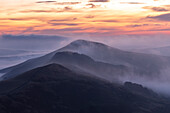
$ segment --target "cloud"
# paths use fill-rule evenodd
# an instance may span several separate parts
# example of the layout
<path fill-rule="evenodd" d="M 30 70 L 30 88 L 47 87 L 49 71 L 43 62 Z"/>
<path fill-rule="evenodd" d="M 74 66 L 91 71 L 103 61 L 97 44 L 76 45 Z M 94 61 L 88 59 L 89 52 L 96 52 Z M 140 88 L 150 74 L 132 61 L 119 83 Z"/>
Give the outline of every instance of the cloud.
<path fill-rule="evenodd" d="M 101 4 L 99 5 L 98 3 L 98 5 L 91 2 L 85 5 L 89 8 L 101 8 Z"/>
<path fill-rule="evenodd" d="M 82 2 L 64 2 L 52 1 L 39 1 L 35 3 L 46 3 L 44 4 L 48 3 L 46 4 L 51 3 L 58 5 L 71 5 L 80 4 Z"/>
<path fill-rule="evenodd" d="M 54 26 L 61 26 L 59 25 L 63 26 L 61 25 L 72 26 L 76 26 L 81 24 L 79 23 L 72 23 L 76 20 L 78 19 L 76 18 L 65 18 L 67 19 L 62 19 L 56 20 L 58 19 L 54 20 L 56 19 L 52 20 L 48 20 L 47 23 Z M 70 24 L 70 22 L 71 22 L 71 23 Z"/>
<path fill-rule="evenodd" d="M 90 8 L 96 8 L 96 5 L 95 5 L 91 3 L 87 4 L 86 5 L 86 6 L 90 6 Z"/>
<path fill-rule="evenodd" d="M 67 6 L 62 9 L 56 9 L 58 10 L 54 9 L 48 9 L 50 10 L 42 9 L 28 10 L 19 11 L 22 13 L 54 13 L 67 12 L 79 12 L 77 10 L 73 10 L 71 7 Z"/>
<path fill-rule="evenodd" d="M 109 2 L 111 0 L 91 0 L 88 2 Z"/>
<path fill-rule="evenodd" d="M 156 29 L 151 29 L 147 31 L 170 31 L 170 28 L 160 28 L 162 29 L 158 28 L 154 28 Z"/>
<path fill-rule="evenodd" d="M 140 27 L 145 26 L 149 26 L 149 24 L 135 24 L 133 25 L 129 25 L 126 27 Z"/>
<path fill-rule="evenodd" d="M 142 7 L 145 9 L 149 9 L 153 11 L 159 12 L 163 12 L 170 11 L 170 10 L 167 9 L 162 7 L 152 7 L 146 6 L 148 7 Z"/>
<path fill-rule="evenodd" d="M 59 47 L 60 43 L 66 40 L 68 40 L 68 38 L 60 36 L 41 35 L 14 35 L 8 34 L 10 35 L 2 35 L 0 39 L 0 48 L 4 48 L 13 49 L 13 48 L 18 49 L 37 50 L 41 49 L 43 50 L 54 49 L 58 47 Z"/>
<path fill-rule="evenodd" d="M 118 20 L 109 19 L 107 20 L 96 20 L 92 22 L 112 22 L 110 23 L 114 22 L 118 22 Z"/>
<path fill-rule="evenodd" d="M 18 21 L 23 21 L 36 20 L 41 20 L 43 18 L 39 18 L 35 17 L 37 18 L 33 17 L 14 17 L 16 18 L 12 17 L 14 18 L 0 18 L 0 20 L 5 20 Z"/>
<path fill-rule="evenodd" d="M 93 18 L 94 18 L 96 17 L 92 15 L 88 15 L 86 16 L 84 17 L 86 18 L 90 18 L 88 19 Z"/>
<path fill-rule="evenodd" d="M 14 18 L 1 18 L 0 20 L 3 20 L 1 21 L 5 20 L 6 22 L 6 20 L 13 21 L 36 21 L 45 22 L 51 24 L 56 24 L 57 25 L 57 23 L 61 23 L 59 24 L 58 25 L 62 25 L 63 24 L 64 26 L 64 23 L 71 26 L 73 25 L 77 25 L 74 23 L 67 23 L 70 22 L 76 22 L 74 21 L 78 19 L 76 17 L 70 18 L 56 19 L 55 18 L 51 20 L 50 19 L 52 18 L 44 17 L 16 17 Z M 43 27 L 40 25 L 41 24 L 29 27 L 27 28 L 39 27 Z M 1 26 L 8 26 L 6 25 L 0 25 Z M 21 27 L 24 28 L 26 27 Z"/>
<path fill-rule="evenodd" d="M 138 27 L 151 26 L 161 26 L 161 24 L 131 24 L 133 25 L 128 25 L 125 27 Z"/>
<path fill-rule="evenodd" d="M 80 24 L 76 23 L 60 23 L 50 22 L 47 24 L 50 24 L 54 26 L 64 25 L 69 26 L 76 26 Z"/>
<path fill-rule="evenodd" d="M 164 11 L 168 11 L 170 10 L 160 7 L 152 7 L 154 8 L 150 8 L 154 11 L 158 11 L 159 12 Z"/>
<path fill-rule="evenodd" d="M 58 12 L 62 12 L 62 11 L 51 9 L 53 10 L 29 10 L 19 11 L 22 13 L 47 13 Z"/>
<path fill-rule="evenodd" d="M 54 4 L 59 5 L 74 5 L 82 3 L 80 2 L 57 2 Z"/>
<path fill-rule="evenodd" d="M 58 19 L 50 20 L 50 22 L 55 22 L 68 21 L 72 21 L 77 20 L 76 16 L 75 18 L 70 18 L 62 19 Z"/>
<path fill-rule="evenodd" d="M 90 29 L 88 28 L 74 27 L 70 27 L 70 28 L 56 29 L 48 29 L 40 30 L 41 33 L 53 33 L 51 34 L 56 33 L 54 34 L 61 32 L 61 33 L 64 32 L 69 32 L 80 31 L 84 32 L 82 31 L 85 30 Z"/>
<path fill-rule="evenodd" d="M 157 19 L 157 20 L 166 21 L 170 21 L 170 13 L 166 13 L 168 14 L 163 14 L 156 16 L 148 16 L 145 18 Z"/>
<path fill-rule="evenodd" d="M 64 40 L 67 38 L 59 36 L 55 36 L 41 35 L 17 35 L 5 34 L 7 35 L 3 35 L 2 34 L 1 39 L 6 40 L 40 40 L 38 39 L 45 40 L 50 40 L 55 39 L 60 40 Z"/>
<path fill-rule="evenodd" d="M 120 4 L 144 4 L 146 3 L 136 2 L 120 2 Z"/>
<path fill-rule="evenodd" d="M 57 1 L 37 1 L 39 2 L 35 2 L 38 3 L 55 3 Z"/>
<path fill-rule="evenodd" d="M 67 6 L 65 8 L 64 6 L 64 11 L 72 10 L 72 8 Z"/>

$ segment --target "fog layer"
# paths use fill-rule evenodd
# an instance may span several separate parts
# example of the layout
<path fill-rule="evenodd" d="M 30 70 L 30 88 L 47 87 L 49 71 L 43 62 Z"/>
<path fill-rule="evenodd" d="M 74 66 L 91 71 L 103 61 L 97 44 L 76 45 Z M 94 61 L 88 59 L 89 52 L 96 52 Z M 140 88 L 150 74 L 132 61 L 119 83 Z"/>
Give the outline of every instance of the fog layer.
<path fill-rule="evenodd" d="M 52 51 L 57 49 L 62 46 L 63 46 L 66 40 L 68 41 L 70 40 L 65 37 L 57 36 L 39 35 L 4 35 L 0 36 L 0 69 L 4 68 L 20 63 L 29 59 L 41 56 L 46 54 Z"/>
<path fill-rule="evenodd" d="M 160 49 L 162 50 L 158 49 L 157 50 L 161 56 L 159 56 L 159 59 L 161 59 L 165 62 L 169 62 L 169 60 L 165 61 L 165 59 L 161 57 L 163 56 L 169 56 L 164 54 L 168 51 L 166 47 L 170 46 L 170 39 L 168 35 L 164 35 L 144 36 L 125 36 L 103 37 L 78 37 L 68 38 L 56 36 L 33 35 L 26 35 L 28 36 L 22 35 L 17 36 L 13 35 L 3 35 L 0 39 L 0 68 L 11 66 L 29 59 L 44 55 L 45 54 L 58 49 L 59 48 L 63 47 L 68 44 L 72 41 L 79 39 L 85 39 L 100 42 L 108 45 L 112 47 L 118 48 L 125 51 L 132 51 L 145 53 L 150 54 L 156 54 L 151 51 L 150 52 L 140 51 L 146 49 L 162 48 Z M 143 76 L 139 77 L 131 76 L 127 75 L 126 77 L 120 78 L 123 82 L 127 81 L 131 81 L 137 83 L 139 83 L 143 85 L 153 89 L 156 91 L 166 94 L 170 94 L 170 88 L 168 87 L 170 84 L 170 73 L 169 68 L 163 68 L 168 66 L 165 65 L 160 63 L 160 60 L 155 60 L 155 61 L 151 62 L 151 67 L 156 65 L 154 63 L 156 62 L 157 67 L 148 69 L 147 66 L 149 65 L 143 65 L 142 61 L 143 62 L 149 62 L 151 61 L 147 59 L 144 59 L 140 61 L 142 63 L 134 64 L 138 62 L 133 62 L 133 64 L 137 65 L 141 65 L 145 66 L 144 71 L 148 72 L 150 71 L 154 73 L 158 73 L 157 72 L 161 66 L 161 72 L 159 72 L 159 76 L 156 75 L 158 74 L 152 75 L 151 79 L 146 78 L 148 77 Z M 83 47 L 81 50 L 75 51 L 73 52 L 77 52 L 85 54 L 91 57 L 92 53 L 91 50 L 87 49 L 87 47 Z M 122 63 L 127 66 L 133 66 L 124 61 L 127 61 L 128 59 L 121 60 L 113 59 L 113 63 L 117 65 Z M 104 52 L 100 51 L 97 56 L 93 57 L 95 61 L 100 59 L 98 59 L 103 53 Z M 115 56 L 115 58 L 119 58 L 119 56 Z M 117 52 L 117 49 L 115 49 L 115 52 Z M 146 56 L 148 55 L 145 55 L 145 58 L 148 58 Z M 141 56 L 141 60 L 144 57 Z M 107 58 L 107 54 L 105 54 L 106 56 L 105 57 Z M 137 54 L 137 56 L 140 56 L 140 55 Z M 166 58 L 169 59 L 168 57 Z M 137 58 L 133 59 L 134 60 Z"/>

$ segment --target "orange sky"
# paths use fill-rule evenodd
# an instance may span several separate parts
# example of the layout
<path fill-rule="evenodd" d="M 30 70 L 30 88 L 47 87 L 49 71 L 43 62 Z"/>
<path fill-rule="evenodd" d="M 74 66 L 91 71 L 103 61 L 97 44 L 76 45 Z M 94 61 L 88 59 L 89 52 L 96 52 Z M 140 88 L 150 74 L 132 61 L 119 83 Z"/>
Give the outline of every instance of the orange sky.
<path fill-rule="evenodd" d="M 95 35 L 110 36 L 115 35 L 138 34 L 170 34 L 170 0 L 109 0 L 111 1 L 105 0 L 65 0 L 49 1 L 41 0 L 43 1 L 33 0 L 14 0 L 6 0 L 4 1 L 0 0 L 0 34 L 37 34 L 60 35 L 71 35 Z"/>

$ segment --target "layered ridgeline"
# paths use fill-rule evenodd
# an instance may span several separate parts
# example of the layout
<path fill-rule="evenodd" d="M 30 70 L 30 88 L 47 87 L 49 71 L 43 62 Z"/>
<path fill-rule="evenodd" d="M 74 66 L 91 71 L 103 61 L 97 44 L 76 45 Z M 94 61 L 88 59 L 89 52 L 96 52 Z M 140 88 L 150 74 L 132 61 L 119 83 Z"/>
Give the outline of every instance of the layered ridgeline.
<path fill-rule="evenodd" d="M 99 78 L 95 78 L 90 76 L 85 75 L 76 73 L 60 65 L 56 64 L 51 64 L 46 66 L 37 68 L 24 73 L 14 78 L 6 80 L 0 82 L 0 112 L 3 113 L 114 113 L 169 113 L 170 109 L 170 103 L 166 98 L 159 96 L 150 90 L 140 85 L 128 82 L 123 85 L 114 84 L 109 82 L 104 81 Z"/>
<path fill-rule="evenodd" d="M 156 55 L 137 53 L 124 51 L 105 45 L 100 43 L 82 40 L 77 40 L 60 49 L 41 57 L 33 59 L 31 59 L 18 65 L 14 66 L 1 70 L 0 69 L 0 73 L 7 73 L 0 79 L 7 79 L 12 78 L 20 74 L 35 68 L 43 66 L 49 64 L 53 63 L 57 63 L 61 64 L 70 69 L 75 71 L 84 73 L 88 73 L 92 75 L 104 78 L 108 80 L 114 81 L 116 75 L 116 78 L 120 78 L 123 76 L 144 77 L 148 79 L 156 79 L 160 77 L 159 75 L 161 74 L 163 70 L 168 70 L 170 65 L 170 58 Z"/>
<path fill-rule="evenodd" d="M 87 55 L 92 58 L 98 61 L 99 61 L 116 65 L 123 65 L 127 66 L 132 69 L 135 74 L 136 75 L 151 76 L 155 76 L 160 74 L 162 69 L 164 69 L 169 68 L 170 64 L 170 57 L 165 57 L 157 55 L 147 54 L 124 51 L 116 48 L 111 47 L 101 43 L 96 42 L 92 42 L 83 40 L 78 40 L 76 41 L 75 41 L 65 47 L 62 48 L 58 51 L 69 51 L 76 52 Z"/>

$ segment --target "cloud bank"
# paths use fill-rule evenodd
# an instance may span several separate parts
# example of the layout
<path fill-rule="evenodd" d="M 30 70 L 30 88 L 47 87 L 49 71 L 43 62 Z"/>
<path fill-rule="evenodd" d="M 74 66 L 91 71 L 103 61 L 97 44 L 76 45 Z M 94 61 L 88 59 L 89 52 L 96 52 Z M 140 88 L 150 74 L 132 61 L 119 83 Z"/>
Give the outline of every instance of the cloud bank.
<path fill-rule="evenodd" d="M 59 36 L 40 35 L 2 35 L 0 39 L 0 48 L 6 48 L 11 49 L 15 48 L 15 49 L 32 50 L 48 50 L 55 49 L 61 46 L 62 42 L 66 41 L 64 40 L 69 40 L 65 37 Z"/>

